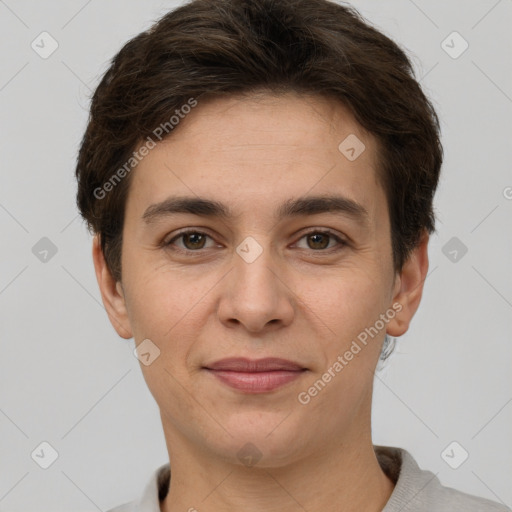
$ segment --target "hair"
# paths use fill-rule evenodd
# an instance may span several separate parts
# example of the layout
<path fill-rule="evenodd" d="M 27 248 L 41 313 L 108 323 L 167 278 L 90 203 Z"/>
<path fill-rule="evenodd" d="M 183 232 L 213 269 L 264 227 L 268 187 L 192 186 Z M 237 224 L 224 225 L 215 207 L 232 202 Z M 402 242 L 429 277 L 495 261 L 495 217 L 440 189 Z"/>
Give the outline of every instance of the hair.
<path fill-rule="evenodd" d="M 435 229 L 433 198 L 438 182 L 443 156 L 439 135 L 439 122 L 433 106 L 423 93 L 407 55 L 392 40 L 366 22 L 356 9 L 325 0 L 192 0 L 166 14 L 150 28 L 128 41 L 114 57 L 93 94 L 87 127 L 80 146 L 76 169 L 78 185 L 77 204 L 90 232 L 98 234 L 107 266 L 116 280 L 121 280 L 121 250 L 125 205 L 132 175 L 127 168 L 127 161 L 134 167 L 136 151 L 144 140 L 152 140 L 159 126 L 169 125 L 169 118 L 193 101 L 230 95 L 250 95 L 261 91 L 276 94 L 291 92 L 323 96 L 347 106 L 358 123 L 376 138 L 379 147 L 377 177 L 386 194 L 391 228 L 391 243 L 394 269 L 399 272 L 425 231 L 432 233 Z"/>

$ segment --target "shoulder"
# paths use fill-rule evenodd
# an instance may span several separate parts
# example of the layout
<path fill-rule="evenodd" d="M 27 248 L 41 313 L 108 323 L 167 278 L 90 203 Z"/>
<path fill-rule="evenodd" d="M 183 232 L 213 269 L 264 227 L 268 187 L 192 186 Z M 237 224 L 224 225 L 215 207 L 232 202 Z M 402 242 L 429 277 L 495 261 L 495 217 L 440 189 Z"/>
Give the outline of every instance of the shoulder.
<path fill-rule="evenodd" d="M 138 499 L 119 505 L 114 508 L 107 510 L 107 512 L 160 512 L 160 503 L 166 495 L 168 491 L 170 480 L 170 463 L 165 463 L 153 471 L 142 492 Z"/>
<path fill-rule="evenodd" d="M 410 453 L 406 449 L 381 446 L 375 446 L 375 451 L 380 464 L 383 469 L 390 477 L 396 481 L 394 491 L 382 512 L 433 512 L 511 512 L 509 508 L 501 504 L 448 487 L 442 485 L 436 475 L 429 471 L 420 468 Z"/>

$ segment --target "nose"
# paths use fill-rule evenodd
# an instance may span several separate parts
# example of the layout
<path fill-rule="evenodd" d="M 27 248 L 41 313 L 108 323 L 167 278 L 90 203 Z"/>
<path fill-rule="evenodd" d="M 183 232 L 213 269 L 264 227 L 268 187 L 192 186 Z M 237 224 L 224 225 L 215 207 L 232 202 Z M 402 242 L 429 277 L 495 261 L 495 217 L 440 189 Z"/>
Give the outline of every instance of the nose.
<path fill-rule="evenodd" d="M 218 308 L 219 319 L 228 326 L 243 325 L 248 332 L 255 333 L 270 329 L 277 329 L 290 324 L 294 315 L 294 306 L 295 300 L 291 285 L 285 274 L 284 267 L 273 254 L 268 244 L 264 245 L 260 239 L 255 243 L 253 238 L 252 244 L 239 246 L 239 252 L 233 254 L 233 268 L 225 278 Z"/>

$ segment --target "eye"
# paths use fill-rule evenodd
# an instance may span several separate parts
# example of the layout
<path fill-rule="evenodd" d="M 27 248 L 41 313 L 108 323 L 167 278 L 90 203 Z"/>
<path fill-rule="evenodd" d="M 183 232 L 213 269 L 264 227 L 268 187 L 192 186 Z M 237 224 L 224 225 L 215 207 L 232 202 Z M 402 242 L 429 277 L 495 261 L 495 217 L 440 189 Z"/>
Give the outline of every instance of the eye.
<path fill-rule="evenodd" d="M 183 231 L 175 236 L 171 239 L 163 244 L 166 247 L 174 245 L 174 242 L 180 239 L 182 239 L 184 247 L 177 247 L 177 250 L 188 251 L 193 252 L 205 248 L 206 237 L 211 239 L 211 237 L 205 233 L 199 231 L 193 230 L 189 230 L 187 231 Z"/>
<path fill-rule="evenodd" d="M 332 249 L 333 246 L 329 247 L 329 242 L 333 240 L 337 242 L 341 247 L 345 246 L 346 244 L 340 237 L 329 231 L 315 230 L 316 231 L 311 231 L 302 236 L 300 240 L 305 239 L 307 240 L 307 245 L 306 249 L 312 249 L 316 251 L 321 251 L 327 249 Z"/>

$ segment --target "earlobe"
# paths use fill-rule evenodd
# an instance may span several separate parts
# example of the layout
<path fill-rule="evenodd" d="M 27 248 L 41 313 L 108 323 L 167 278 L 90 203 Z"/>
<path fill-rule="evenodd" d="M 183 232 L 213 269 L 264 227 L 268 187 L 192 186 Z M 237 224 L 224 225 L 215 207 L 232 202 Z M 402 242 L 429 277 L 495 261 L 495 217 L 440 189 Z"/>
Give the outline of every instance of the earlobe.
<path fill-rule="evenodd" d="M 429 263 L 428 258 L 428 246 L 429 234 L 425 231 L 420 240 L 419 244 L 411 253 L 404 265 L 400 273 L 396 278 L 394 294 L 392 303 L 394 308 L 397 312 L 394 318 L 388 323 L 386 331 L 389 336 L 398 337 L 404 334 L 408 329 L 411 321 L 419 306 L 422 296 L 424 283 L 428 270 Z"/>
<path fill-rule="evenodd" d="M 129 339 L 133 337 L 125 302 L 124 292 L 120 281 L 116 282 L 113 277 L 106 263 L 101 247 L 99 234 L 96 234 L 93 239 L 92 253 L 97 281 L 101 292 L 102 300 L 110 321 L 119 336 L 125 339 Z"/>

